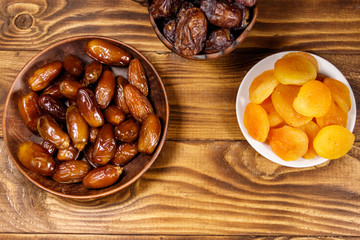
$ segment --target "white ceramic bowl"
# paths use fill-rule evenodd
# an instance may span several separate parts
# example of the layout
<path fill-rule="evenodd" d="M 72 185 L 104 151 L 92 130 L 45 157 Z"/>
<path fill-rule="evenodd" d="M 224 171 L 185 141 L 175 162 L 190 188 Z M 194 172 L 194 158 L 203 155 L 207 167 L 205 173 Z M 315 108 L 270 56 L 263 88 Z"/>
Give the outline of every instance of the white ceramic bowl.
<path fill-rule="evenodd" d="M 294 161 L 286 161 L 281 159 L 273 152 L 268 144 L 256 141 L 248 133 L 243 122 L 244 111 L 246 106 L 249 102 L 249 88 L 254 78 L 266 70 L 273 69 L 276 61 L 286 54 L 290 53 L 290 51 L 273 54 L 260 61 L 250 69 L 243 79 L 239 88 L 236 101 L 236 109 L 237 119 L 242 132 L 249 144 L 259 153 L 266 158 L 281 165 L 291 167 L 311 167 L 322 163 L 329 160 L 318 156 L 313 159 L 308 159 L 300 158 Z M 356 104 L 353 92 L 348 82 L 342 73 L 332 64 L 326 60 L 316 55 L 310 54 L 315 57 L 319 65 L 319 73 L 342 82 L 347 86 L 350 92 L 351 102 L 352 103 L 350 111 L 348 113 L 347 129 L 352 132 L 354 128 L 356 119 Z"/>

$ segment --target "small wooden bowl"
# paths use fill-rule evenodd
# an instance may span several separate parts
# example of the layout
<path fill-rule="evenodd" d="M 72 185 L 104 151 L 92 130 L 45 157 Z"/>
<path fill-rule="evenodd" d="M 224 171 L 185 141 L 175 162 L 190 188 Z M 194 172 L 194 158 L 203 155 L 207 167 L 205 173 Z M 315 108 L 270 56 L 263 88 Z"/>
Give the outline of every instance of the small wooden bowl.
<path fill-rule="evenodd" d="M 6 100 L 5 105 L 3 121 L 3 132 L 5 141 L 9 154 L 20 171 L 32 182 L 39 187 L 47 191 L 56 195 L 68 198 L 82 200 L 89 200 L 109 195 L 119 191 L 127 187 L 136 181 L 143 174 L 147 171 L 158 156 L 164 144 L 168 128 L 169 112 L 169 106 L 166 91 L 162 81 L 152 64 L 136 49 L 120 41 L 105 37 L 93 36 L 81 36 L 63 40 L 52 45 L 39 53 L 25 65 L 15 79 L 11 87 Z M 150 91 L 148 97 L 152 104 L 156 113 L 160 120 L 162 125 L 162 129 L 161 138 L 157 148 L 152 155 L 143 154 L 139 154 L 131 162 L 124 166 L 124 170 L 119 180 L 111 186 L 101 189 L 86 189 L 81 183 L 71 184 L 62 184 L 55 181 L 51 178 L 42 176 L 31 171 L 24 167 L 17 158 L 17 150 L 20 143 L 29 140 L 40 143 L 41 138 L 30 131 L 23 122 L 18 110 L 17 104 L 19 97 L 24 95 L 30 91 L 27 80 L 32 73 L 38 68 L 52 61 L 61 60 L 68 54 L 73 54 L 77 56 L 85 63 L 92 61 L 85 53 L 84 49 L 89 40 L 94 38 L 101 39 L 118 46 L 127 51 L 134 57 L 140 60 L 146 72 L 148 78 Z M 126 76 L 127 67 L 114 67 L 110 67 L 116 76 L 121 75 Z"/>
<path fill-rule="evenodd" d="M 193 55 L 189 56 L 181 54 L 176 50 L 173 44 L 169 42 L 158 27 L 155 20 L 152 16 L 149 9 L 151 1 L 147 1 L 148 8 L 149 14 L 150 22 L 156 34 L 166 47 L 175 53 L 183 57 L 188 59 L 199 60 L 215 59 L 227 54 L 231 52 L 244 40 L 248 33 L 252 28 L 255 23 L 258 13 L 258 9 L 257 5 L 256 5 L 250 9 L 250 13 L 252 17 L 250 22 L 246 28 L 242 30 L 242 33 L 234 40 L 233 44 L 228 47 L 225 49 L 215 53 L 207 54 L 203 54 Z"/>

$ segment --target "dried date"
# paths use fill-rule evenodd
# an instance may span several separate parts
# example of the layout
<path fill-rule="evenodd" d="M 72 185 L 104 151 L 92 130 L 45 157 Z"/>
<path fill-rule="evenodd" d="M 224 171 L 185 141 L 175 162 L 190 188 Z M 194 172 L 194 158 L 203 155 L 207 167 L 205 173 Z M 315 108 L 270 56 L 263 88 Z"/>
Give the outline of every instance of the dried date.
<path fill-rule="evenodd" d="M 206 42 L 205 49 L 205 53 L 213 53 L 218 52 L 225 49 L 231 45 L 234 41 L 234 38 L 230 30 L 226 28 L 222 28 L 216 30 L 212 32 Z"/>
<path fill-rule="evenodd" d="M 115 79 L 114 75 L 111 71 L 107 70 L 105 70 L 102 74 L 97 84 L 94 92 L 96 101 L 101 109 L 105 109 L 109 104 L 113 97 L 115 92 Z"/>
<path fill-rule="evenodd" d="M 123 170 L 120 166 L 116 166 L 109 164 L 104 166 L 93 169 L 84 177 L 83 182 L 82 182 L 84 187 L 92 189 L 104 188 L 113 184 L 118 180 Z"/>
<path fill-rule="evenodd" d="M 56 98 L 48 94 L 44 94 L 42 95 L 41 95 L 38 101 L 39 105 L 43 111 L 49 114 L 58 121 L 65 122 L 66 120 L 66 105 L 62 103 L 63 102 Z"/>
<path fill-rule="evenodd" d="M 111 160 L 115 153 L 116 149 L 116 142 L 114 134 L 114 128 L 111 124 L 107 123 L 100 129 L 93 147 L 93 150 L 91 162 L 96 166 L 101 166 L 105 165 Z"/>
<path fill-rule="evenodd" d="M 17 156 L 20 162 L 27 168 L 39 174 L 46 176 L 51 176 L 53 173 L 55 169 L 55 162 L 54 160 L 47 150 L 40 145 L 36 143 L 29 141 L 25 142 L 22 142 L 19 147 L 17 152 Z"/>
<path fill-rule="evenodd" d="M 48 86 L 49 86 L 52 81 L 59 75 L 63 67 L 63 65 L 60 61 L 56 61 L 47 64 L 42 67 L 38 69 L 32 74 L 28 80 L 28 84 L 33 91 L 39 91 L 44 89 Z"/>
<path fill-rule="evenodd" d="M 214 25 L 220 27 L 228 28 L 232 28 L 237 26 L 241 23 L 242 17 L 242 10 L 239 8 L 228 3 L 224 1 L 214 0 L 202 0 L 201 3 L 201 9 L 204 13 L 209 22 Z"/>
<path fill-rule="evenodd" d="M 61 128 L 53 118 L 49 115 L 45 114 L 38 119 L 37 128 L 39 133 L 43 139 L 50 142 L 55 145 L 57 149 L 61 149 L 68 148 L 70 144 L 70 138 L 68 134 L 61 129 Z"/>
<path fill-rule="evenodd" d="M 105 123 L 103 115 L 97 104 L 95 97 L 93 93 L 90 89 L 86 87 L 83 87 L 78 90 L 77 99 L 77 104 L 79 111 L 89 125 L 93 127 L 99 127 L 103 125 Z"/>
<path fill-rule="evenodd" d="M 162 18 L 169 19 L 173 18 L 175 15 L 182 2 L 182 0 L 154 0 L 150 6 L 150 12 L 152 15 L 154 19 Z"/>
<path fill-rule="evenodd" d="M 27 94 L 19 98 L 18 103 L 18 110 L 25 124 L 32 132 L 37 133 L 37 121 L 39 117 L 43 115 L 43 113 L 38 103 L 39 96 L 34 92 L 32 91 Z"/>
<path fill-rule="evenodd" d="M 74 76 L 80 76 L 82 73 L 84 68 L 84 64 L 83 63 L 77 56 L 73 55 L 67 55 L 63 60 L 63 65 L 65 70 L 70 74 Z"/>
<path fill-rule="evenodd" d="M 148 86 L 148 81 L 146 77 L 146 74 L 141 62 L 136 58 L 135 58 L 131 60 L 128 69 L 128 74 L 127 72 L 128 78 L 128 82 L 138 88 L 144 95 L 144 96 L 148 96 L 149 91 Z"/>
<path fill-rule="evenodd" d="M 86 175 L 88 174 L 91 169 L 91 167 L 87 162 L 79 160 L 73 160 L 71 161 L 63 162 L 58 165 L 55 170 L 55 172 L 52 177 L 55 181 L 62 183 L 74 183 L 81 182 Z"/>
<path fill-rule="evenodd" d="M 206 40 L 207 32 L 207 21 L 205 15 L 199 8 L 193 7 L 184 11 L 182 15 L 180 16 L 176 27 L 176 31 L 174 45 L 176 51 L 183 55 L 195 55 L 199 53 L 203 48 Z"/>
<path fill-rule="evenodd" d="M 89 41 L 85 49 L 85 51 L 87 55 L 101 63 L 109 65 L 122 66 L 127 66 L 129 63 L 131 59 L 131 55 L 127 52 L 119 47 L 106 41 L 98 39 L 94 39 L 90 41 Z"/>

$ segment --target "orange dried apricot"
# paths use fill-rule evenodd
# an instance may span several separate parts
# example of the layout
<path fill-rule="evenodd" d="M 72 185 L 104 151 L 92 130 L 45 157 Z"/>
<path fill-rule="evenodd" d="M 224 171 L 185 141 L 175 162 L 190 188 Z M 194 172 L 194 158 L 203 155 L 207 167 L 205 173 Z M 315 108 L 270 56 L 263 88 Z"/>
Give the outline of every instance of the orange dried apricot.
<path fill-rule="evenodd" d="M 249 135 L 253 138 L 258 141 L 263 142 L 266 140 L 270 128 L 269 125 L 268 117 L 266 111 L 259 105 L 251 102 L 246 106 L 243 119 L 244 125 L 247 130 Z"/>
<path fill-rule="evenodd" d="M 300 89 L 300 86 L 294 85 L 287 85 L 279 84 L 275 89 L 272 95 L 271 94 L 271 99 L 275 109 L 288 125 L 295 127 L 298 127 L 308 122 L 313 118 L 304 116 L 299 113 L 295 110 L 293 106 L 293 102 L 298 93 Z"/>
<path fill-rule="evenodd" d="M 321 129 L 315 138 L 313 144 L 315 150 L 319 156 L 324 158 L 331 159 L 335 159 L 339 158 L 343 156 L 351 149 L 353 145 L 355 140 L 355 136 L 349 130 L 344 127 L 337 125 L 330 125 L 332 126 L 327 126 Z"/>
<path fill-rule="evenodd" d="M 265 99 L 269 97 L 275 88 L 279 83 L 276 78 L 274 74 L 274 69 L 265 71 L 255 78 L 254 79 L 251 84 L 249 88 L 249 97 L 250 101 L 255 103 L 258 104 L 262 103 Z"/>
<path fill-rule="evenodd" d="M 331 103 L 331 93 L 329 89 L 326 85 L 319 81 L 315 80 L 311 80 L 306 83 L 301 87 L 297 96 L 294 100 L 293 105 L 294 109 L 299 113 L 305 116 L 312 117 L 320 117 L 325 115 L 329 111 Z"/>
<path fill-rule="evenodd" d="M 270 96 L 266 99 L 260 104 L 264 109 L 267 113 L 268 114 L 268 118 L 270 127 L 274 127 L 279 125 L 280 124 L 284 121 L 282 117 L 280 115 L 275 109 Z"/>
<path fill-rule="evenodd" d="M 315 67 L 309 60 L 302 56 L 294 55 L 295 56 L 290 56 L 280 59 L 275 62 L 274 72 L 276 77 L 279 82 L 283 84 L 287 84 L 302 85 L 308 81 L 315 79 L 317 75 L 317 71 Z"/>
<path fill-rule="evenodd" d="M 330 89 L 331 95 L 336 104 L 345 112 L 346 112 L 350 111 L 351 105 L 350 93 L 348 87 L 343 83 L 337 80 L 331 78 L 327 78 L 325 79 L 324 80 L 324 84 Z"/>
<path fill-rule="evenodd" d="M 320 130 L 320 128 L 315 122 L 311 121 L 299 127 L 299 129 L 305 132 L 308 137 L 309 141 L 308 148 L 307 152 L 303 155 L 303 158 L 308 159 L 312 159 L 317 156 L 317 154 L 313 146 L 313 141 Z"/>
<path fill-rule="evenodd" d="M 348 126 L 347 125 L 348 114 L 345 112 L 335 104 L 333 100 L 332 99 L 329 111 L 323 116 L 321 117 L 316 117 L 316 121 L 319 127 L 322 128 L 326 126 L 333 125 L 339 125 L 344 127 Z"/>
<path fill-rule="evenodd" d="M 311 62 L 314 66 L 317 72 L 319 71 L 319 66 L 317 61 L 314 56 L 313 56 L 310 54 L 306 52 L 293 52 L 289 53 L 283 56 L 283 58 L 285 58 L 291 56 L 300 56 L 304 57 Z"/>
<path fill-rule="evenodd" d="M 307 152 L 308 148 L 308 143 L 309 141 L 307 135 L 302 131 L 296 128 L 286 125 L 280 128 L 271 128 L 269 132 L 269 144 L 274 153 L 282 159 L 286 161 L 291 161 L 296 160 L 301 157 Z"/>

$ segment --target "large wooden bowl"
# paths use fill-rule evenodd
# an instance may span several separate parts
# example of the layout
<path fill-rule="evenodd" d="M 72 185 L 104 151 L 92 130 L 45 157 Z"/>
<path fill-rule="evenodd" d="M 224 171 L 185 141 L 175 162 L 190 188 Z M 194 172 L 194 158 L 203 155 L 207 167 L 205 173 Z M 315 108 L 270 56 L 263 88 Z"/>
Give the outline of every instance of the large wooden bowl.
<path fill-rule="evenodd" d="M 150 22 L 157 36 L 163 43 L 166 47 L 175 53 L 185 58 L 195 60 L 202 60 L 215 59 L 230 53 L 237 48 L 240 43 L 243 42 L 247 35 L 250 31 L 255 23 L 258 13 L 258 9 L 257 5 L 251 8 L 250 7 L 250 12 L 251 20 L 247 27 L 240 32 L 234 41 L 230 46 L 225 49 L 215 53 L 211 53 L 207 54 L 202 52 L 196 55 L 187 56 L 182 54 L 177 51 L 172 43 L 167 40 L 162 31 L 162 26 L 159 22 L 155 20 L 150 12 L 149 8 L 151 4 L 152 0 L 148 0 L 147 3 L 147 7 L 149 12 L 149 16 Z"/>
<path fill-rule="evenodd" d="M 166 91 L 161 79 L 154 67 L 138 50 L 120 41 L 104 37 L 94 36 L 83 36 L 66 39 L 52 45 L 39 53 L 27 63 L 14 80 L 7 97 L 5 105 L 3 121 L 3 130 L 5 142 L 9 153 L 15 164 L 22 173 L 32 182 L 39 187 L 49 192 L 59 196 L 75 199 L 93 199 L 109 195 L 127 187 L 136 181 L 152 164 L 158 156 L 164 144 L 168 127 L 169 111 L 169 106 Z M 92 60 L 85 54 L 84 49 L 89 40 L 95 38 L 102 39 L 118 46 L 127 51 L 134 57 L 139 59 L 144 67 L 149 81 L 149 98 L 162 125 L 162 129 L 161 138 L 157 148 L 152 155 L 140 154 L 128 164 L 124 166 L 124 171 L 118 181 L 112 186 L 102 189 L 86 189 L 81 183 L 75 184 L 62 184 L 55 181 L 51 178 L 42 176 L 31 171 L 24 167 L 17 158 L 17 150 L 20 143 L 24 141 L 31 140 L 40 143 L 41 138 L 30 131 L 23 122 L 18 112 L 17 103 L 20 96 L 24 95 L 30 91 L 27 80 L 32 73 L 38 68 L 54 60 L 63 60 L 64 56 L 70 54 L 74 54 L 80 58 L 85 64 Z M 127 67 L 111 67 L 116 76 L 121 75 L 126 76 Z"/>

